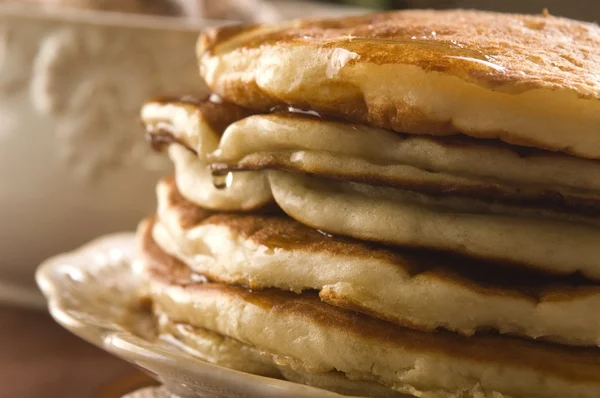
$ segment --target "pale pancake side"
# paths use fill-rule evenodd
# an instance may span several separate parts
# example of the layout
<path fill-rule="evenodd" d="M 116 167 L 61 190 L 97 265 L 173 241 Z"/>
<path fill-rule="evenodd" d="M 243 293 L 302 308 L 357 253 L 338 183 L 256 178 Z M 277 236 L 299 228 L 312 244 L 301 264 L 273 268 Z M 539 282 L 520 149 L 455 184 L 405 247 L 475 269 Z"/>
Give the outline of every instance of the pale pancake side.
<path fill-rule="evenodd" d="M 483 259 L 506 262 L 559 274 L 570 274 L 579 272 L 592 279 L 600 279 L 600 266 L 597 260 L 600 249 L 598 245 L 600 217 L 596 216 L 514 204 L 489 201 L 466 197 L 426 195 L 409 191 L 307 176 L 293 173 L 270 171 L 267 187 L 260 187 L 259 192 L 268 201 L 272 195 L 279 206 L 291 217 L 309 226 L 332 233 L 375 242 L 456 252 Z M 171 153 L 177 164 L 177 183 L 183 195 L 196 204 L 223 210 L 231 209 L 239 210 L 240 206 L 222 207 L 200 200 L 207 191 L 202 186 L 211 184 L 206 175 L 199 174 L 198 167 L 202 168 L 190 153 L 172 146 Z M 230 174 L 233 183 L 229 189 L 245 201 L 254 200 L 252 186 L 244 186 L 244 172 Z M 236 185 L 237 178 L 241 178 L 240 184 Z"/>
<path fill-rule="evenodd" d="M 265 174 L 251 171 L 235 177 L 235 181 L 223 181 L 229 189 L 219 189 L 215 187 L 212 173 L 206 161 L 206 156 L 217 149 L 221 135 L 228 125 L 250 114 L 248 110 L 232 104 L 192 98 L 179 98 L 148 101 L 141 109 L 141 117 L 146 129 L 148 139 L 156 149 L 163 150 L 164 145 L 175 166 L 177 182 L 183 193 L 196 203 L 207 208 L 227 210 L 253 210 L 264 206 L 273 200 Z"/>
<path fill-rule="evenodd" d="M 246 116 L 248 111 L 225 102 L 216 103 L 210 100 L 194 102 L 171 101 L 149 102 L 143 107 L 142 114 L 151 142 L 161 144 L 179 144 L 198 154 L 199 161 L 195 163 L 193 154 L 180 149 L 168 149 L 176 166 L 180 188 L 200 205 L 216 209 L 218 202 L 210 206 L 210 195 L 225 196 L 211 187 L 212 178 L 206 170 L 206 164 L 210 163 L 213 171 L 223 176 L 229 171 L 271 168 L 298 171 L 303 173 L 428 193 L 471 197 L 591 215 L 600 213 L 600 162 L 544 151 L 506 145 L 498 141 L 473 139 L 466 137 L 431 137 L 403 135 L 386 130 L 293 112 Z M 231 175 L 236 180 L 229 189 L 231 196 L 236 197 L 235 192 L 246 186 L 248 198 L 259 195 L 254 201 L 261 203 L 267 200 L 263 181 L 254 173 Z M 222 209 L 234 210 L 232 203 Z M 220 117 L 220 125 L 211 118 Z M 252 176 L 252 182 L 242 184 Z M 212 152 L 206 148 L 218 148 Z"/>
<path fill-rule="evenodd" d="M 161 338 L 175 345 L 189 353 L 202 359 L 218 365 L 255 374 L 287 379 L 291 381 L 316 387 L 346 395 L 353 396 L 381 398 L 399 398 L 407 396 L 375 383 L 349 380 L 341 372 L 309 373 L 295 370 L 290 366 L 290 362 L 296 362 L 291 358 L 283 358 L 240 342 L 236 340 L 202 328 L 193 327 L 187 324 L 171 322 L 165 314 L 159 314 Z"/>
<path fill-rule="evenodd" d="M 409 192 L 354 183 L 348 183 L 283 172 L 269 172 L 271 188 L 278 205 L 291 217 L 308 226 L 331 233 L 369 241 L 398 245 L 451 251 L 482 259 L 511 262 L 527 267 L 564 275 L 579 273 L 596 280 L 600 279 L 600 230 L 594 218 L 567 219 L 564 215 L 540 210 L 513 208 L 457 198 L 427 196 Z"/>
<path fill-rule="evenodd" d="M 216 28 L 203 33 L 197 46 L 201 75 L 213 91 L 237 104 L 263 111 L 282 105 L 314 110 L 323 114 L 406 133 L 444 135 L 458 132 L 478 138 L 497 138 L 509 143 L 565 152 L 588 158 L 600 158 L 600 79 L 597 72 L 600 68 L 600 28 L 596 25 L 546 15 L 536 16 L 460 10 L 409 10 L 330 20 L 289 21 L 281 24 Z"/>
<path fill-rule="evenodd" d="M 202 98 L 189 96 L 181 97 L 164 97 L 151 99 L 142 106 L 140 113 L 141 120 L 145 127 L 147 139 L 157 150 L 161 150 L 163 144 L 167 145 L 173 142 L 178 142 L 184 145 L 197 154 L 200 159 L 206 160 L 205 156 L 214 151 L 218 144 L 220 138 L 227 127 L 231 124 L 253 114 L 251 110 L 233 104 L 213 96 Z"/>
<path fill-rule="evenodd" d="M 600 351 L 596 348 L 576 348 L 490 335 L 463 337 L 447 332 L 420 332 L 396 326 L 323 303 L 315 295 L 288 293 L 274 289 L 254 292 L 245 288 L 216 283 L 195 283 L 189 279 L 187 284 L 182 284 L 172 277 L 188 267 L 159 250 L 141 252 L 145 261 L 150 295 L 158 311 L 166 313 L 171 320 L 212 331 L 274 354 L 297 359 L 293 364 L 297 369 L 310 373 L 321 373 L 337 370 L 354 380 L 377 382 L 400 392 L 416 395 L 423 393 L 446 394 L 445 397 L 456 397 L 479 386 L 487 393 L 497 392 L 516 397 L 552 398 L 560 396 L 596 397 L 600 388 Z"/>
<path fill-rule="evenodd" d="M 273 199 L 267 176 L 261 171 L 252 171 L 239 173 L 221 178 L 214 178 L 209 165 L 199 160 L 197 156 L 182 145 L 176 144 L 171 144 L 168 149 L 169 156 L 175 166 L 175 177 L 179 188 L 185 196 L 198 205 L 215 210 L 225 210 L 254 211 L 272 203 Z M 217 187 L 217 182 L 222 185 Z"/>
<path fill-rule="evenodd" d="M 215 171 L 250 170 L 277 168 L 377 185 L 381 185 L 435 194 L 476 197 L 592 214 L 600 212 L 600 162 L 544 151 L 506 145 L 498 141 L 472 139 L 465 137 L 431 137 L 402 135 L 386 130 L 291 112 L 250 116 L 229 125 L 220 141 L 218 150 L 208 158 Z"/>
<path fill-rule="evenodd" d="M 352 180 L 344 181 L 348 176 L 334 180 L 317 176 L 316 181 L 324 181 L 322 185 L 326 185 L 329 180 L 333 186 L 361 187 L 365 191 L 372 191 L 376 197 L 380 192 L 399 200 L 406 199 L 435 207 L 446 212 L 504 215 L 516 217 L 524 217 L 542 220 L 546 219 L 550 222 L 559 221 L 600 226 L 600 214 L 594 211 L 594 206 L 566 206 L 562 204 L 554 205 L 551 200 L 544 206 L 537 206 L 538 202 L 518 199 L 514 200 L 489 200 L 476 197 L 452 195 L 449 191 L 443 195 L 423 193 L 409 190 L 388 188 L 383 186 L 358 183 L 353 183 Z M 248 171 L 227 173 L 227 175 L 211 176 L 205 163 L 197 159 L 194 154 L 178 144 L 170 144 L 169 154 L 176 166 L 176 178 L 179 189 L 186 198 L 198 205 L 216 210 L 253 210 L 238 204 L 246 202 L 259 202 L 263 206 L 270 202 L 272 192 L 268 181 L 267 186 L 251 183 L 253 178 L 265 178 L 266 174 Z M 216 181 L 220 181 L 222 190 L 215 188 Z M 310 174 L 302 178 L 311 179 L 314 175 Z M 236 199 L 227 203 L 224 199 L 229 199 L 229 197 Z M 275 173 L 287 175 L 289 173 Z"/>
<path fill-rule="evenodd" d="M 281 372 L 278 366 L 257 349 L 225 336 L 200 328 L 194 328 L 189 325 L 171 322 L 165 314 L 156 314 L 157 320 L 158 338 L 188 353 L 211 363 L 248 373 L 277 378 L 282 378 Z"/>
<path fill-rule="evenodd" d="M 442 253 L 431 253 L 381 247 L 351 240 L 329 237 L 280 215 L 205 212 L 180 197 L 172 181 L 165 180 L 158 184 L 158 214 L 155 222 L 140 231 L 168 253 L 184 261 L 192 270 L 213 280 L 243 285 L 253 289 L 276 288 L 297 292 L 317 290 L 321 299 L 331 304 L 352 309 L 402 325 L 424 330 L 443 328 L 470 335 L 481 329 L 493 328 L 503 333 L 517 334 L 575 345 L 598 345 L 600 341 L 600 321 L 596 320 L 595 313 L 600 303 L 600 287 L 592 284 L 526 273 Z"/>

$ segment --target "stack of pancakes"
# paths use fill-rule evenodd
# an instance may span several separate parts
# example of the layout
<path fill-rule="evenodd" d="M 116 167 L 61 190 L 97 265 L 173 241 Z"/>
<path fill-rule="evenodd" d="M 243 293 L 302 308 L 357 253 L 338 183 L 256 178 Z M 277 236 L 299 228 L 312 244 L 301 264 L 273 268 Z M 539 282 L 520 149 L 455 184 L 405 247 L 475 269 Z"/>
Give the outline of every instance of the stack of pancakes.
<path fill-rule="evenodd" d="M 262 25 L 223 27 L 202 33 L 198 46 L 200 74 L 215 94 L 204 100 L 187 97 L 150 100 L 141 111 L 151 145 L 168 153 L 176 167 L 175 177 L 158 183 L 158 212 L 139 226 L 139 237 L 145 276 L 162 337 L 209 361 L 248 372 L 284 378 L 351 395 L 378 397 L 600 397 L 600 161 L 600 27 L 545 15 L 526 16 L 460 11 L 408 11 L 329 20 L 294 21 L 275 26 Z"/>

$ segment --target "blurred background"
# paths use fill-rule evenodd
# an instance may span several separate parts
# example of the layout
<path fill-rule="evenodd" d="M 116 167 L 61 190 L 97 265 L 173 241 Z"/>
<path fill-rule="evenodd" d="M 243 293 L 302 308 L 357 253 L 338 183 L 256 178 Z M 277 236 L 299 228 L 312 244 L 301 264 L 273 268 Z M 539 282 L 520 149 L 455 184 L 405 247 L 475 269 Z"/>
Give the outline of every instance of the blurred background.
<path fill-rule="evenodd" d="M 45 303 L 34 282 L 35 268 L 46 258 L 75 248 L 100 235 L 118 231 L 133 231 L 139 219 L 154 212 L 154 186 L 158 178 L 171 172 L 171 165 L 162 157 L 152 153 L 144 141 L 138 114 L 143 101 L 157 95 L 207 95 L 207 88 L 198 76 L 194 47 L 199 32 L 209 26 L 241 22 L 275 22 L 287 19 L 355 14 L 373 10 L 421 8 L 471 8 L 512 12 L 539 13 L 547 7 L 551 14 L 594 22 L 600 19 L 600 0 L 349 0 L 309 1 L 275 0 L 0 0 L 0 326 L 0 397 L 87 397 L 112 398 L 152 381 L 138 371 L 61 330 L 45 313 Z"/>
<path fill-rule="evenodd" d="M 431 8 L 441 9 L 448 8 L 466 8 L 506 12 L 529 13 L 538 13 L 544 8 L 548 8 L 550 12 L 554 15 L 595 22 L 600 18 L 600 2 L 593 0 L 575 0 L 571 1 L 567 0 L 326 0 L 325 2 L 363 7 L 365 8 L 386 9 Z"/>
<path fill-rule="evenodd" d="M 305 8 L 307 1 L 281 0 L 262 1 L 250 0 L 226 0 L 220 1 L 208 0 L 22 0 L 21 3 L 35 3 L 53 6 L 62 6 L 134 13 L 145 13 L 159 15 L 182 16 L 235 19 L 267 19 L 271 17 L 277 18 L 273 12 L 279 10 L 279 16 L 303 16 L 311 12 L 322 13 L 328 10 L 318 6 Z M 312 3 L 332 8 L 331 12 L 341 11 L 340 6 L 352 7 L 375 10 L 419 8 L 471 8 L 500 11 L 528 13 L 536 13 L 547 7 L 553 14 L 583 20 L 594 21 L 600 17 L 600 3 L 595 0 L 575 0 L 571 1 L 561 0 L 313 0 Z M 272 3 L 276 8 L 262 7 L 256 7 L 260 3 Z"/>

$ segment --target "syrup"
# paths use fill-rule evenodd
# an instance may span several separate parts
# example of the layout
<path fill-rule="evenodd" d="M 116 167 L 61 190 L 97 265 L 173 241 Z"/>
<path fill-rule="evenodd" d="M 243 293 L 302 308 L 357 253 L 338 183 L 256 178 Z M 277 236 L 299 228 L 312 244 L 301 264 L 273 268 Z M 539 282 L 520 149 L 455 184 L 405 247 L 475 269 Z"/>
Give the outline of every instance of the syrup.
<path fill-rule="evenodd" d="M 436 35 L 432 35 L 431 38 L 413 36 L 407 39 L 369 38 L 357 37 L 349 37 L 342 41 L 338 40 L 330 42 L 330 47 L 340 48 L 359 55 L 354 59 L 379 64 L 394 64 L 401 58 L 410 64 L 411 54 L 414 54 L 414 59 L 418 61 L 419 66 L 425 67 L 429 65 L 434 66 L 444 62 L 442 60 L 455 60 L 469 62 L 471 68 L 490 70 L 504 70 L 502 66 L 495 63 L 492 57 L 474 48 L 467 48 L 456 41 L 436 39 Z M 347 63 L 357 62 L 353 59 Z"/>
<path fill-rule="evenodd" d="M 151 130 L 147 130 L 145 134 L 145 138 L 148 143 L 152 149 L 157 152 L 162 152 L 171 144 L 176 142 L 175 137 L 170 133 L 162 131 L 159 132 L 155 132 Z"/>
<path fill-rule="evenodd" d="M 219 174 L 221 173 L 214 174 L 213 172 L 212 179 L 213 185 L 216 189 L 221 190 L 227 189 L 228 188 L 232 185 L 233 181 L 233 174 L 232 172 L 228 172 L 225 174 Z"/>
<path fill-rule="evenodd" d="M 170 145 L 175 143 L 183 146 L 194 154 L 198 153 L 192 148 L 191 148 L 183 142 L 171 132 L 167 130 L 159 128 L 157 129 L 153 129 L 150 127 L 146 130 L 145 136 L 146 140 L 149 144 L 152 149 L 157 152 L 162 152 Z"/>

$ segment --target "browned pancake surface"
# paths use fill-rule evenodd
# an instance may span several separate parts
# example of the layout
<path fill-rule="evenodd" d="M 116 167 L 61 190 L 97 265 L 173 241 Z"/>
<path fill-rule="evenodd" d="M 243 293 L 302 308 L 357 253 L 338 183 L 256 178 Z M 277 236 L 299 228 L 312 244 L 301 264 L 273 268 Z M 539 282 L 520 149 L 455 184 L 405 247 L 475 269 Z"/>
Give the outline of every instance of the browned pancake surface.
<path fill-rule="evenodd" d="M 600 67 L 600 28 L 596 25 L 548 15 L 522 15 L 463 10 L 409 10 L 327 20 L 288 21 L 276 26 L 261 25 L 220 28 L 203 33 L 198 46 L 201 74 L 211 89 L 231 101 L 263 112 L 273 108 L 288 105 L 361 123 L 413 134 L 449 135 L 458 132 L 481 138 L 497 138 L 509 143 L 558 151 L 594 159 L 600 158 L 600 149 L 595 141 L 600 83 L 597 72 Z M 457 106 L 462 103 L 475 112 L 482 117 L 471 116 Z M 575 132 L 569 134 L 568 125 L 573 123 Z"/>
<path fill-rule="evenodd" d="M 599 98 L 600 85 L 597 75 L 600 65 L 597 49 L 600 45 L 600 29 L 595 25 L 551 16 L 547 14 L 537 16 L 494 13 L 461 10 L 443 11 L 416 10 L 390 13 L 380 13 L 329 20 L 306 20 L 283 25 L 279 28 L 262 30 L 260 26 L 231 26 L 209 30 L 202 35 L 200 43 L 201 50 L 213 54 L 238 49 L 285 45 L 310 41 L 320 46 L 344 48 L 360 55 L 362 61 L 380 64 L 400 63 L 415 64 L 425 70 L 451 73 L 478 84 L 497 89 L 508 83 L 517 84 L 520 91 L 535 88 L 571 88 L 582 96 Z M 465 58 L 476 61 L 466 63 Z M 500 67 L 490 67 L 486 62 Z"/>
<path fill-rule="evenodd" d="M 535 342 L 491 334 L 479 334 L 473 337 L 465 337 L 445 331 L 421 332 L 397 326 L 321 302 L 316 294 L 310 293 L 297 294 L 273 289 L 253 291 L 243 287 L 210 282 L 202 283 L 181 279 L 187 266 L 159 249 L 147 234 L 142 233 L 140 241 L 144 261 L 151 265 L 148 269 L 150 278 L 169 284 L 182 285 L 191 294 L 205 295 L 224 294 L 284 317 L 291 315 L 304 317 L 309 321 L 345 333 L 357 334 L 374 343 L 394 344 L 407 350 L 422 352 L 435 352 L 445 355 L 484 362 L 501 363 L 519 367 L 538 369 L 565 379 L 597 382 L 600 365 L 600 351 L 596 348 L 585 348 L 567 347 L 549 343 Z"/>
<path fill-rule="evenodd" d="M 396 265 L 414 277 L 418 275 L 440 279 L 491 295 L 509 295 L 524 296 L 537 302 L 556 300 L 567 300 L 573 297 L 598 293 L 598 285 L 579 276 L 561 277 L 519 268 L 515 269 L 509 264 L 499 264 L 467 258 L 443 252 L 416 250 L 408 248 L 397 248 L 332 236 L 308 227 L 282 214 L 276 209 L 267 209 L 259 214 L 216 212 L 205 210 L 191 203 L 181 196 L 172 178 L 164 181 L 170 185 L 170 207 L 178 213 L 180 225 L 186 229 L 203 224 L 224 226 L 243 238 L 248 239 L 273 251 L 278 249 L 310 251 L 345 256 L 372 259 L 379 259 Z M 151 234 L 151 228 L 149 224 L 146 233 L 147 245 L 154 246 Z"/>

